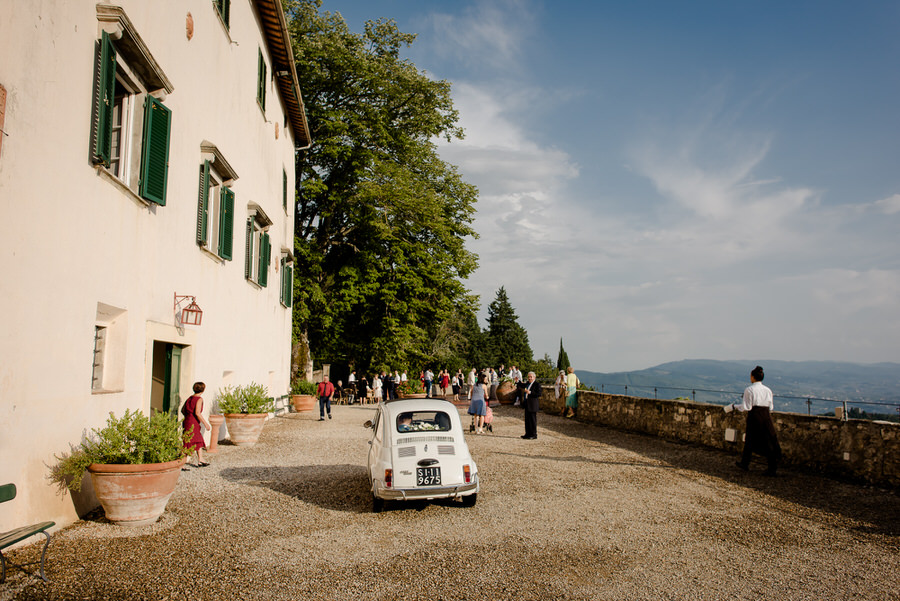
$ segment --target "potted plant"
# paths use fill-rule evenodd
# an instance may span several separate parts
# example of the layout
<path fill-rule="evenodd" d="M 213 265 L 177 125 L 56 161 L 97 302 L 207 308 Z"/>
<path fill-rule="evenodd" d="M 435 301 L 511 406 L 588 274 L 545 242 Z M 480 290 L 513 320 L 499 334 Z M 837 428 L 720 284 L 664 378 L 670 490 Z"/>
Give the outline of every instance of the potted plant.
<path fill-rule="evenodd" d="M 274 402 L 269 396 L 265 386 L 251 382 L 248 386 L 226 387 L 218 391 L 215 400 L 225 419 L 226 426 L 232 443 L 241 446 L 253 446 L 257 442 L 269 412 L 274 411 Z"/>
<path fill-rule="evenodd" d="M 317 400 L 316 394 L 317 388 L 315 383 L 302 379 L 298 379 L 294 381 L 291 391 L 291 398 L 295 411 L 311 411 L 315 409 Z"/>
<path fill-rule="evenodd" d="M 417 380 L 407 380 L 401 382 L 399 388 L 399 393 L 401 398 L 425 398 L 426 396 L 422 389 L 422 383 Z"/>
<path fill-rule="evenodd" d="M 79 446 L 73 446 L 70 453 L 56 456 L 57 463 L 52 469 L 50 478 L 64 490 L 80 491 L 85 472 L 89 473 L 95 493 L 105 511 L 107 519 L 119 525 L 138 526 L 155 522 L 163 512 L 174 490 L 187 454 L 184 445 L 185 437 L 176 415 L 167 413 L 155 413 L 149 418 L 141 413 L 127 410 L 120 419 L 110 413 L 105 428 L 95 429 Z"/>

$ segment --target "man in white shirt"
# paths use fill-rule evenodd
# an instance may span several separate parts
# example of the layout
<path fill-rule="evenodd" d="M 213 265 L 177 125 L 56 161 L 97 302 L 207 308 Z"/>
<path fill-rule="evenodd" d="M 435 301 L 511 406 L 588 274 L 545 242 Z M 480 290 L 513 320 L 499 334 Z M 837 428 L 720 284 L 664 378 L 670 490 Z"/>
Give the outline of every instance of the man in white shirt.
<path fill-rule="evenodd" d="M 750 375 L 751 385 L 745 389 L 741 403 L 732 405 L 733 409 L 747 413 L 745 441 L 741 460 L 736 464 L 741 470 L 748 471 L 752 454 L 755 452 L 766 457 L 768 462 L 768 468 L 764 474 L 771 477 L 776 475 L 777 464 L 781 457 L 781 451 L 770 412 L 774 407 L 772 390 L 762 384 L 764 373 L 762 366 L 755 366 Z"/>

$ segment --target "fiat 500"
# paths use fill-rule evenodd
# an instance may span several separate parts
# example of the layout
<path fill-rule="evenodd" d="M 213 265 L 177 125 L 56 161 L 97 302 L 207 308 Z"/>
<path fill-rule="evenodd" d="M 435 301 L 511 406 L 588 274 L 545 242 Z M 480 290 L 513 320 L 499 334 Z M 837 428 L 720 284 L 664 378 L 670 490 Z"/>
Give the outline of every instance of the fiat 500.
<path fill-rule="evenodd" d="M 465 441 L 459 413 L 454 405 L 447 401 L 432 399 L 403 399 L 383 402 L 377 406 L 375 418 L 366 422 L 365 427 L 372 429 L 367 464 L 373 499 L 373 510 L 380 513 L 386 500 L 414 500 L 459 499 L 464 506 L 472 506 L 476 503 L 479 486 L 478 470 Z"/>

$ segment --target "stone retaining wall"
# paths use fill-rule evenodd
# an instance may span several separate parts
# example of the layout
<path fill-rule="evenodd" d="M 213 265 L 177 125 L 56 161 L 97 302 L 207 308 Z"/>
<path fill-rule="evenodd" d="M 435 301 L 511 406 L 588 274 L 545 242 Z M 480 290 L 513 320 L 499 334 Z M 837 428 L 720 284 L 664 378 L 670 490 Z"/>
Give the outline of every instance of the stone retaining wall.
<path fill-rule="evenodd" d="M 810 416 L 801 414 L 773 412 L 773 418 L 784 457 L 783 464 L 891 488 L 900 487 L 900 423 L 851 419 L 846 421 L 833 417 Z M 657 436 L 665 439 L 698 444 L 739 454 L 743 446 L 745 415 L 737 412 L 726 414 L 720 405 L 681 400 L 661 400 L 583 391 L 578 391 L 578 421 Z M 552 387 L 545 387 L 540 409 L 547 413 L 560 413 L 564 405 L 564 398 L 555 398 Z"/>

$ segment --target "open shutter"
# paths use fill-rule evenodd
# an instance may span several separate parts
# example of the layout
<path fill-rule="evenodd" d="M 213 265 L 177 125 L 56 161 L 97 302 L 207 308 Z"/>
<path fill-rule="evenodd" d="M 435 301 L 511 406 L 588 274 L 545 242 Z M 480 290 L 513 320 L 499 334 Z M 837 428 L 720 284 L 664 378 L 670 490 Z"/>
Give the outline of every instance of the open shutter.
<path fill-rule="evenodd" d="M 142 198 L 160 205 L 165 206 L 171 115 L 171 111 L 159 101 L 147 94 L 144 106 L 144 124 L 139 193 Z"/>
<path fill-rule="evenodd" d="M 286 212 L 287 210 L 287 182 L 288 184 L 286 170 L 283 170 L 283 207 Z"/>
<path fill-rule="evenodd" d="M 221 190 L 219 225 L 218 255 L 227 260 L 232 260 L 233 252 L 234 205 L 234 200 L 235 196 L 232 190 L 223 186 Z"/>
<path fill-rule="evenodd" d="M 230 27 L 230 0 L 214 0 L 214 3 L 226 27 Z"/>
<path fill-rule="evenodd" d="M 199 184 L 198 214 L 197 221 L 197 241 L 199 245 L 206 246 L 207 242 L 209 214 L 209 191 L 210 163 L 207 159 L 200 167 Z"/>
<path fill-rule="evenodd" d="M 268 268 L 270 264 L 271 249 L 270 238 L 267 233 L 262 233 L 260 241 L 259 266 L 258 282 L 262 287 L 267 287 L 268 272 Z"/>
<path fill-rule="evenodd" d="M 287 307 L 291 307 L 292 303 L 293 275 L 293 270 L 291 265 L 287 263 L 286 258 L 281 260 L 282 264 L 282 302 Z"/>
<path fill-rule="evenodd" d="M 247 220 L 246 231 L 245 278 L 251 279 L 252 275 L 253 255 L 253 235 L 252 218 Z"/>
<path fill-rule="evenodd" d="M 111 158 L 112 129 L 116 66 L 116 52 L 109 37 L 108 33 L 104 31 L 98 43 L 94 101 L 91 130 L 92 134 L 93 162 L 109 166 Z"/>
<path fill-rule="evenodd" d="M 266 64 L 261 50 L 259 50 L 258 61 L 258 81 L 257 98 L 260 105 L 265 110 L 266 94 Z"/>

